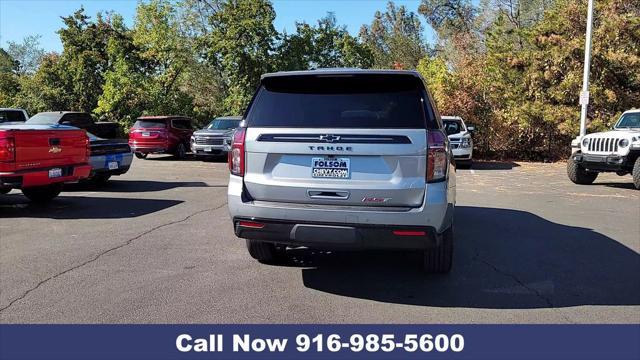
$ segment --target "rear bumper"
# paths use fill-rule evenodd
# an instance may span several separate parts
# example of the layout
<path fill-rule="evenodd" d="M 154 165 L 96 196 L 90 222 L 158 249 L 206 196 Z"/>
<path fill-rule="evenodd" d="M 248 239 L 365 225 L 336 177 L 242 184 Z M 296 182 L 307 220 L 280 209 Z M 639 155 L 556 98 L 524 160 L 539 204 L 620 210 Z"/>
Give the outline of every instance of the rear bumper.
<path fill-rule="evenodd" d="M 580 164 L 584 168 L 589 170 L 609 172 L 626 171 L 632 171 L 634 160 L 627 156 L 611 155 L 598 155 L 590 154 L 574 153 L 572 156 L 573 160 Z"/>
<path fill-rule="evenodd" d="M 234 218 L 234 228 L 236 236 L 242 238 L 276 243 L 291 246 L 303 246 L 330 250 L 335 249 L 351 250 L 372 249 L 420 250 L 434 247 L 440 244 L 441 238 L 433 227 L 381 226 L 343 223 L 337 224 L 297 222 L 293 221 L 280 221 L 260 219 L 252 219 Z M 263 227 L 248 226 L 242 225 L 246 220 L 259 224 Z M 394 231 L 402 231 L 395 235 Z"/>
<path fill-rule="evenodd" d="M 168 143 L 160 142 L 151 142 L 147 143 L 135 141 L 129 141 L 129 145 L 133 152 L 148 153 L 167 153 L 171 151 L 171 148 Z"/>
<path fill-rule="evenodd" d="M 91 156 L 90 163 L 92 167 L 91 176 L 98 174 L 120 175 L 126 173 L 129 169 L 132 162 L 133 157 L 132 153 L 119 153 L 115 154 L 101 155 L 95 156 Z M 109 169 L 109 162 L 118 162 L 118 169 Z"/>
<path fill-rule="evenodd" d="M 91 170 L 91 165 L 87 164 L 83 164 L 81 165 L 69 165 L 29 170 L 22 171 L 11 173 L 0 173 L 0 186 L 4 187 L 19 188 L 24 188 L 42 186 L 58 183 L 65 183 L 76 182 L 85 178 L 89 177 Z M 63 176 L 55 178 L 49 178 L 49 170 L 55 168 L 62 168 Z"/>
<path fill-rule="evenodd" d="M 427 184 L 423 204 L 418 208 L 388 209 L 380 207 L 327 206 L 313 206 L 302 204 L 279 203 L 248 200 L 243 196 L 243 181 L 241 177 L 231 175 L 228 190 L 228 207 L 235 226 L 240 219 L 255 221 L 259 220 L 267 224 L 263 229 L 236 229 L 236 233 L 239 237 L 252 239 L 318 247 L 348 247 L 361 248 L 376 247 L 401 249 L 424 248 L 435 244 L 436 235 L 445 231 L 452 224 L 455 200 L 455 180 Z M 393 230 L 412 230 L 425 231 L 425 236 L 401 236 L 393 235 Z M 302 235 L 292 231 L 296 226 L 304 228 Z M 345 231 L 337 231 L 331 227 L 347 227 Z M 318 226 L 318 229 L 307 229 L 308 225 Z M 324 235 L 316 236 L 316 232 Z"/>

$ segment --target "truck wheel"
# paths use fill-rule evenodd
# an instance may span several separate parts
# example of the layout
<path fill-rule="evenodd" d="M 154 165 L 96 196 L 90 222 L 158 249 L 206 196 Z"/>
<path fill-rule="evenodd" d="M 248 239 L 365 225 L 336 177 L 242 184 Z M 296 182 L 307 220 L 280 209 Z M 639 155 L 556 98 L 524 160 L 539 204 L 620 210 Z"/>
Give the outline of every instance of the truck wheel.
<path fill-rule="evenodd" d="M 134 154 L 136 158 L 141 159 L 146 159 L 148 155 L 149 154 L 145 153 L 135 152 Z"/>
<path fill-rule="evenodd" d="M 101 175 L 96 175 L 91 179 L 94 184 L 99 185 L 103 185 L 110 179 L 111 175 L 107 174 L 103 174 Z"/>
<path fill-rule="evenodd" d="M 586 170 L 572 158 L 567 161 L 567 173 L 569 178 L 572 182 L 576 184 L 587 185 L 592 184 L 596 179 L 599 173 L 595 172 L 590 172 Z"/>
<path fill-rule="evenodd" d="M 279 248 L 275 244 L 256 240 L 251 240 L 247 239 L 246 244 L 248 251 L 251 257 L 263 263 L 274 264 L 280 263 L 284 261 L 286 248 L 285 247 Z"/>
<path fill-rule="evenodd" d="M 12 189 L 9 187 L 5 188 L 3 187 L 1 188 L 0 189 L 0 194 L 4 194 L 2 195 L 9 193 Z"/>
<path fill-rule="evenodd" d="M 186 148 L 184 144 L 180 143 L 177 147 L 174 154 L 176 158 L 181 160 L 185 158 L 186 156 Z"/>
<path fill-rule="evenodd" d="M 61 184 L 52 184 L 52 185 L 33 187 L 22 189 L 23 194 L 33 202 L 40 203 L 45 203 L 50 201 L 59 195 L 62 189 L 63 185 Z"/>
<path fill-rule="evenodd" d="M 451 225 L 442 235 L 442 241 L 440 245 L 434 248 L 426 250 L 424 253 L 424 260 L 423 264 L 424 270 L 428 273 L 441 273 L 439 274 L 447 273 L 451 270 L 453 257 L 453 225 Z"/>
<path fill-rule="evenodd" d="M 457 161 L 456 164 L 457 168 L 462 169 L 471 169 L 472 167 L 472 160 L 465 160 L 461 161 Z"/>
<path fill-rule="evenodd" d="M 638 157 L 635 162 L 632 172 L 633 179 L 634 185 L 637 190 L 640 190 L 640 157 Z"/>

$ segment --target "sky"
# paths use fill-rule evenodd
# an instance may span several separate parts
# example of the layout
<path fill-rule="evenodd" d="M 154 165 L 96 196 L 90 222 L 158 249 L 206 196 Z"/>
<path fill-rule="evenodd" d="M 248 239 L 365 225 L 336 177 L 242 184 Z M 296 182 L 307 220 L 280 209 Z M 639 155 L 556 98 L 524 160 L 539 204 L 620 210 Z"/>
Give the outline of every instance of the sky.
<path fill-rule="evenodd" d="M 63 26 L 60 17 L 69 15 L 83 5 L 87 14 L 93 16 L 98 12 L 104 12 L 112 10 L 122 15 L 128 25 L 132 25 L 138 0 L 0 0 L 0 47 L 6 47 L 8 41 L 21 42 L 24 37 L 31 35 L 41 35 L 40 44 L 47 51 L 62 51 L 62 46 L 56 31 Z M 362 24 L 370 24 L 376 11 L 386 9 L 387 0 L 272 0 L 276 14 L 274 25 L 277 31 L 285 30 L 289 33 L 295 32 L 295 21 L 303 21 L 312 24 L 331 11 L 335 13 L 338 24 L 347 26 L 347 30 L 353 35 L 357 35 Z M 404 5 L 411 11 L 417 12 L 420 0 L 395 0 L 396 5 Z M 433 32 L 426 24 L 423 17 L 419 16 L 425 28 L 425 39 L 429 41 L 433 40 Z"/>

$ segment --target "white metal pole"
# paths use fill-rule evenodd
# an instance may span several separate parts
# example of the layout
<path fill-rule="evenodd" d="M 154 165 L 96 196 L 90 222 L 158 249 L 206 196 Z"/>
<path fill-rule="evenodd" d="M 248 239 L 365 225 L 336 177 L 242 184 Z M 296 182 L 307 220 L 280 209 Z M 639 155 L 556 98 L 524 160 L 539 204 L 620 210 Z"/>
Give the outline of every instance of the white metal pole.
<path fill-rule="evenodd" d="M 588 10 L 587 23 L 586 38 L 585 51 L 584 68 L 582 92 L 580 95 L 581 112 L 580 127 L 580 138 L 586 135 L 586 121 L 589 98 L 589 81 L 591 57 L 592 35 L 593 11 L 593 0 L 588 0 Z"/>

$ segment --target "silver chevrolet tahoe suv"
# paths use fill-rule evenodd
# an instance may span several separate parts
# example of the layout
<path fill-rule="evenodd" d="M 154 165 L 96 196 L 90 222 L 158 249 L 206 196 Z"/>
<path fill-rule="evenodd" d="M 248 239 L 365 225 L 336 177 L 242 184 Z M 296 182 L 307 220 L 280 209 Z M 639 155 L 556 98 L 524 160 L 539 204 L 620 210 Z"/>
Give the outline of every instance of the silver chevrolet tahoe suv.
<path fill-rule="evenodd" d="M 228 206 L 237 237 L 246 239 L 249 255 L 262 262 L 275 263 L 283 259 L 287 246 L 336 250 L 378 249 L 423 251 L 425 271 L 443 274 L 451 269 L 453 246 L 453 218 L 455 202 L 455 165 L 441 119 L 420 75 L 411 71 L 337 69 L 263 74 L 260 86 L 246 112 L 239 128 L 235 131 L 229 154 L 230 180 L 228 188 Z"/>

